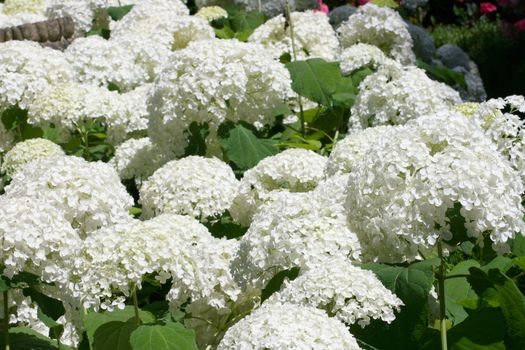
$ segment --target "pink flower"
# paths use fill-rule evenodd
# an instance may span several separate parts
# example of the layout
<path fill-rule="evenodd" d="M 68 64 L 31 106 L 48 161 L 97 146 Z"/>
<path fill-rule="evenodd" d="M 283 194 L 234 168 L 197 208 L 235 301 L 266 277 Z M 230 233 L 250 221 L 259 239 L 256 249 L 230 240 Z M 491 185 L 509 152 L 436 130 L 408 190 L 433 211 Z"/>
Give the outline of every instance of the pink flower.
<path fill-rule="evenodd" d="M 327 4 L 326 4 L 321 0 L 317 0 L 318 8 L 313 11 L 318 12 L 322 12 L 326 14 L 330 13 L 329 12 L 329 8 Z"/>
<path fill-rule="evenodd" d="M 525 31 L 525 18 L 524 18 L 519 21 L 514 23 L 514 26 L 520 30 Z"/>
<path fill-rule="evenodd" d="M 358 0 L 359 5 L 364 5 L 370 1 L 371 0 Z"/>
<path fill-rule="evenodd" d="M 497 7 L 491 3 L 489 2 L 484 2 L 480 3 L 480 12 L 483 14 L 487 14 L 493 12 L 497 10 Z"/>

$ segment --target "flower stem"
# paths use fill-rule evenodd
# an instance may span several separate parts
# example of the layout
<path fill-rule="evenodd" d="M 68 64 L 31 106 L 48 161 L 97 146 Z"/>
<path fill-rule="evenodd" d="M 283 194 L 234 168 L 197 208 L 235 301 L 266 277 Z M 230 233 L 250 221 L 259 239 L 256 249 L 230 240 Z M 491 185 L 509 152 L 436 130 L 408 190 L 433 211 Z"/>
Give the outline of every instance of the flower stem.
<path fill-rule="evenodd" d="M 132 295 L 134 307 L 135 316 L 137 325 L 139 326 L 141 325 L 141 321 L 139 315 L 138 301 L 137 299 L 136 284 L 134 284 L 133 287 L 132 291 Z"/>
<path fill-rule="evenodd" d="M 4 317 L 4 348 L 5 350 L 9 350 L 10 349 L 9 328 L 9 310 L 8 295 L 8 291 L 4 291 L 3 294 Z"/>
<path fill-rule="evenodd" d="M 440 259 L 440 264 L 438 278 L 438 293 L 440 309 L 440 322 L 441 344 L 441 350 L 448 350 L 447 339 L 446 311 L 445 296 L 445 282 L 446 276 L 445 263 L 443 257 L 442 241 L 438 241 L 438 255 Z"/>

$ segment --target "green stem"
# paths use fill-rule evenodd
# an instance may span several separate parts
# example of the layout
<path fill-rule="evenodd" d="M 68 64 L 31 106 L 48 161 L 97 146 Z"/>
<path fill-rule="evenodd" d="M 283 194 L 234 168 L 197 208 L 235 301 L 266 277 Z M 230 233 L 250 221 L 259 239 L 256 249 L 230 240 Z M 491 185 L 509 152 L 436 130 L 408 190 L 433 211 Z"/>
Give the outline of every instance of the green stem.
<path fill-rule="evenodd" d="M 446 311 L 445 296 L 445 279 L 447 278 L 446 274 L 445 263 L 443 256 L 442 242 L 438 240 L 438 255 L 440 259 L 440 264 L 438 278 L 438 291 L 440 310 L 440 321 L 441 343 L 441 350 L 448 350 L 447 339 Z"/>
<path fill-rule="evenodd" d="M 285 10 L 287 14 L 288 23 L 290 30 L 290 34 L 292 47 L 292 51 L 293 61 L 297 61 L 297 56 L 295 42 L 294 28 L 293 21 L 291 15 L 291 11 L 290 6 L 288 0 L 285 0 Z M 302 96 L 298 95 L 298 102 L 300 111 L 301 133 L 301 134 L 304 139 L 305 135 L 304 111 L 301 97 Z"/>
<path fill-rule="evenodd" d="M 139 312 L 137 296 L 136 289 L 137 289 L 135 284 L 134 283 L 132 291 L 132 295 L 134 307 L 135 316 L 137 325 L 139 326 L 141 325 L 141 321 L 139 316 Z"/>
<path fill-rule="evenodd" d="M 4 319 L 4 341 L 5 345 L 3 349 L 8 350 L 10 349 L 9 328 L 9 310 L 8 295 L 8 291 L 4 291 L 3 293 Z"/>

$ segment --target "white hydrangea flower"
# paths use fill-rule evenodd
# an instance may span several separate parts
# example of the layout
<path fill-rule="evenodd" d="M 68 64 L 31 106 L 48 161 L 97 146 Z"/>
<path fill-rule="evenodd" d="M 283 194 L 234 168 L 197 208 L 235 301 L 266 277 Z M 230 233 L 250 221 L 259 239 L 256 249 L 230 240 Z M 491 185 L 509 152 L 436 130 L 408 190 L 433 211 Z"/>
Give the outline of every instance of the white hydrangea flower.
<path fill-rule="evenodd" d="M 70 132 L 74 131 L 86 120 L 102 119 L 108 128 L 108 141 L 114 144 L 121 142 L 128 133 L 147 129 L 147 120 L 145 102 L 147 95 L 147 91 L 142 91 L 142 87 L 122 95 L 115 91 L 110 91 L 104 87 L 73 82 L 50 85 L 46 90 L 36 94 L 28 106 L 28 123 L 40 126 L 46 126 L 53 123 L 58 129 Z"/>
<path fill-rule="evenodd" d="M 4 157 L 4 161 L 0 169 L 2 173 L 4 173 L 11 177 L 28 163 L 38 158 L 59 155 L 64 155 L 64 153 L 60 146 L 46 139 L 37 138 L 26 140 L 15 145 Z"/>
<path fill-rule="evenodd" d="M 91 29 L 92 23 L 95 17 L 96 7 L 92 4 L 90 0 L 48 0 L 48 6 L 45 14 L 50 18 L 57 18 L 69 16 L 73 19 L 75 26 L 75 32 L 76 36 L 79 36 Z"/>
<path fill-rule="evenodd" d="M 367 155 L 369 147 L 377 142 L 381 137 L 392 126 L 379 126 L 357 131 L 349 134 L 343 139 L 337 142 L 331 152 L 326 167 L 325 172 L 327 176 L 332 176 L 338 173 L 350 173 L 358 161 Z"/>
<path fill-rule="evenodd" d="M 525 123 L 518 115 L 511 112 L 519 111 L 521 101 L 524 96 L 510 96 L 503 99 L 492 99 L 480 104 L 462 104 L 455 108 L 468 117 L 473 117 L 478 121 L 487 134 L 497 146 L 502 155 L 509 160 L 513 168 L 518 172 L 525 183 Z M 510 107 L 511 113 L 503 111 L 508 104 Z"/>
<path fill-rule="evenodd" d="M 446 212 L 460 205 L 460 214 L 464 218 L 467 235 L 478 243 L 482 242 L 484 233 L 489 232 L 495 250 L 501 253 L 509 249 L 505 243 L 517 232 L 525 232 L 521 219 L 524 212 L 521 202 L 523 187 L 518 175 L 501 156 L 493 144 L 473 121 L 451 112 L 422 117 L 413 121 L 410 125 L 391 128 L 376 144 L 370 147 L 367 156 L 357 163 L 349 178 L 346 203 L 349 227 L 359 236 L 365 261 L 404 262 L 420 258 L 420 252 L 424 254 L 433 248 L 439 238 L 451 239 L 450 224 Z"/>
<path fill-rule="evenodd" d="M 525 113 L 525 96 L 519 95 L 513 95 L 505 97 L 505 101 L 513 108 L 522 113 Z"/>
<path fill-rule="evenodd" d="M 70 81 L 74 78 L 75 74 L 62 52 L 48 48 L 42 48 L 38 43 L 26 41 L 11 41 L 0 44 L 0 111 L 17 104 L 24 110 L 27 105 L 32 99 L 35 93 L 46 90 L 52 84 Z"/>
<path fill-rule="evenodd" d="M 98 36 L 95 35 L 83 38 L 78 38 L 71 43 L 65 52 L 65 56 L 70 64 L 75 69 L 79 82 L 107 87 L 110 84 L 114 84 L 121 90 L 128 91 L 146 82 L 148 78 L 147 72 L 140 66 L 136 64 L 134 55 L 124 47 L 119 45 L 117 41 L 110 41 Z"/>
<path fill-rule="evenodd" d="M 339 55 L 339 42 L 335 33 L 332 27 L 329 23 L 327 15 L 321 12 L 316 12 L 310 10 L 303 12 L 292 12 L 291 15 L 293 25 L 295 49 L 298 60 L 303 60 L 307 58 L 321 58 L 330 61 L 334 61 L 338 59 Z M 282 14 L 269 20 L 257 28 L 249 37 L 249 41 L 262 44 L 277 58 L 286 53 L 290 54 L 293 58 L 292 42 L 290 33 L 291 27 L 286 25 L 284 16 Z"/>
<path fill-rule="evenodd" d="M 323 213 L 331 217 L 340 217 L 346 219 L 347 214 L 344 205 L 347 194 L 347 184 L 349 176 L 347 173 L 337 173 L 319 182 L 318 186 L 313 191 L 314 196 L 323 210 Z"/>
<path fill-rule="evenodd" d="M 244 176 L 241 180 L 239 190 L 230 209 L 230 213 L 235 221 L 244 225 L 248 226 L 253 216 L 261 205 L 271 197 L 274 191 L 307 192 L 313 190 L 324 176 L 323 172 L 327 162 L 327 158 L 317 154 L 313 151 L 302 149 L 287 149 L 279 154 L 263 159 L 253 168 L 245 172 Z"/>
<path fill-rule="evenodd" d="M 134 285 L 140 288 L 143 276 L 147 274 L 157 274 L 157 279 L 164 284 L 169 278 L 173 279 L 172 289 L 168 298 L 172 304 L 179 305 L 189 298 L 199 300 L 204 298 L 209 305 L 220 308 L 228 298 L 235 298 L 239 292 L 229 273 L 229 259 L 237 243 L 213 238 L 206 228 L 191 217 L 169 214 L 164 214 L 151 220 L 141 222 L 137 221 L 122 225 L 106 227 L 92 234 L 85 240 L 82 250 L 74 264 L 73 275 L 79 282 L 72 284 L 70 291 L 74 297 L 81 298 L 85 307 L 110 309 L 121 304 L 123 299 L 111 291 L 115 289 L 129 297 Z"/>
<path fill-rule="evenodd" d="M 88 162 L 81 158 L 70 156 L 52 156 L 35 160 L 27 165 L 13 176 L 11 183 L 5 189 L 5 196 L 10 198 L 25 196 L 44 201 L 62 211 L 67 221 L 71 223 L 82 237 L 103 226 L 129 221 L 128 209 L 133 205 L 133 199 L 126 191 L 114 169 L 110 165 L 100 162 Z"/>
<path fill-rule="evenodd" d="M 3 8 L 3 13 L 7 15 L 15 15 L 21 13 L 29 13 L 41 15 L 44 15 L 47 5 L 48 0 L 5 0 Z"/>
<path fill-rule="evenodd" d="M 162 213 L 186 214 L 204 221 L 211 217 L 218 217 L 229 208 L 237 191 L 239 184 L 232 169 L 224 162 L 216 158 L 206 158 L 198 156 L 191 156 L 168 162 L 154 173 L 149 179 L 144 182 L 140 190 L 140 201 L 143 207 L 143 214 L 144 218 L 150 218 Z"/>
<path fill-rule="evenodd" d="M 14 326 L 24 326 L 29 328 L 40 334 L 47 336 L 49 335 L 49 328 L 38 318 L 38 308 L 37 304 L 33 302 L 29 296 L 24 296 L 21 289 L 10 289 L 8 292 L 8 299 L 10 311 L 9 319 L 9 323 Z M 2 304 L 2 312 L 3 310 L 3 302 Z"/>
<path fill-rule="evenodd" d="M 207 6 L 199 9 L 199 10 L 195 15 L 195 16 L 206 20 L 210 22 L 217 19 L 225 17 L 228 17 L 228 13 L 222 8 L 218 6 Z"/>
<path fill-rule="evenodd" d="M 17 26 L 24 24 L 29 23 L 39 22 L 47 20 L 48 18 L 44 16 L 39 14 L 29 13 L 19 13 L 12 15 L 7 15 L 3 14 L 0 9 L 0 28 L 4 28 L 8 27 Z"/>
<path fill-rule="evenodd" d="M 0 220 L 1 264 L 4 268 L 2 274 L 10 278 L 23 271 L 38 275 L 46 282 L 62 284 L 66 283 L 68 278 L 66 260 L 76 255 L 81 242 L 80 238 L 70 224 L 64 217 L 61 211 L 50 204 L 28 197 L 21 197 L 11 198 L 3 196 L 0 199 Z"/>
<path fill-rule="evenodd" d="M 159 151 L 158 146 L 153 143 L 148 137 L 139 139 L 130 139 L 116 147 L 115 154 L 109 163 L 115 168 L 121 179 L 125 180 L 130 179 L 134 179 L 140 188 L 142 182 L 148 178 L 160 167 L 170 160 L 168 155 Z"/>
<path fill-rule="evenodd" d="M 382 51 L 377 47 L 372 45 L 362 43 L 358 43 L 344 49 L 341 54 L 340 60 L 341 70 L 344 75 L 349 74 L 356 70 L 367 67 L 371 68 L 375 70 L 389 60 Z"/>
<path fill-rule="evenodd" d="M 431 114 L 451 107 L 455 104 L 461 103 L 460 94 L 448 86 L 430 79 L 423 70 L 413 66 L 403 67 L 396 65 L 385 65 L 376 72 L 366 77 L 359 86 L 360 91 L 352 108 L 348 126 L 351 131 L 358 130 L 373 126 L 386 125 L 401 125 L 422 115 Z"/>
<path fill-rule="evenodd" d="M 264 305 L 228 329 L 216 350 L 257 350 L 261 349 L 276 350 L 302 350 L 306 349 L 327 350 L 356 350 L 360 349 L 355 339 L 347 329 L 345 325 L 336 319 L 328 317 L 323 311 L 312 307 L 302 306 L 286 303 L 275 303 Z"/>
<path fill-rule="evenodd" d="M 247 285 L 263 288 L 270 279 L 278 272 L 295 267 L 305 268 L 324 261 L 333 256 L 347 257 L 353 260 L 360 260 L 360 244 L 356 235 L 347 228 L 345 217 L 333 216 L 329 209 L 322 206 L 322 202 L 310 193 L 282 193 L 277 198 L 261 207 L 259 211 L 255 216 L 246 234 L 242 237 L 239 252 L 232 265 L 232 269 L 236 278 L 243 287 Z"/>
<path fill-rule="evenodd" d="M 395 318 L 394 311 L 398 311 L 404 303 L 381 283 L 372 271 L 365 270 L 353 265 L 349 260 L 334 258 L 300 273 L 298 277 L 292 281 L 285 281 L 280 292 L 273 294 L 267 302 L 291 303 L 319 308 L 325 310 L 328 314 L 349 325 L 358 323 L 361 327 L 369 326 L 371 319 L 379 319 L 390 324 Z"/>
<path fill-rule="evenodd" d="M 409 32 L 408 27 L 398 12 L 392 9 L 385 7 L 380 7 L 371 3 L 367 3 L 366 5 L 358 7 L 357 11 L 344 22 L 340 25 L 337 31 L 342 47 L 346 48 L 359 43 L 364 43 L 376 46 L 382 50 L 388 56 L 403 64 L 410 64 L 415 63 L 416 59 L 415 55 L 412 50 L 413 42 Z"/>
<path fill-rule="evenodd" d="M 193 42 L 186 48 L 172 53 L 169 61 L 155 83 L 153 95 L 150 101 L 151 112 L 149 128 L 149 135 L 156 143 L 173 145 L 172 139 L 185 140 L 183 132 L 193 122 L 208 123 L 211 130 L 216 130 L 220 124 L 227 120 L 247 122 L 257 127 L 272 124 L 274 120 L 272 109 L 292 94 L 289 71 L 280 63 L 267 55 L 264 48 L 260 45 L 240 42 L 236 40 L 211 40 Z M 185 145 L 177 143 L 172 149 L 177 153 L 182 153 Z"/>

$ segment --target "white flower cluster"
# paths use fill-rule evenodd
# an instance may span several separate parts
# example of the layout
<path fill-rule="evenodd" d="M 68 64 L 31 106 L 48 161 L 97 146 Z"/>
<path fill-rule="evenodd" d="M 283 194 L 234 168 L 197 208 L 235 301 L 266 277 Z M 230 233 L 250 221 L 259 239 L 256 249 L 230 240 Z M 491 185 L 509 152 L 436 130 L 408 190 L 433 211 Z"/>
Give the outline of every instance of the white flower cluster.
<path fill-rule="evenodd" d="M 92 120 L 101 119 L 108 126 L 108 142 L 119 143 L 126 137 L 127 133 L 137 130 L 145 130 L 147 126 L 147 120 L 143 114 L 145 107 L 140 108 L 140 102 L 145 103 L 146 95 L 141 98 L 140 93 L 132 92 L 120 95 L 117 91 L 110 91 L 103 87 L 72 82 L 50 85 L 47 89 L 36 94 L 28 105 L 28 123 L 44 127 L 53 124 L 58 130 L 73 132 L 86 120 Z"/>
<path fill-rule="evenodd" d="M 129 221 L 128 209 L 134 204 L 131 197 L 126 191 L 114 169 L 110 165 L 100 162 L 88 162 L 81 158 L 69 156 L 52 156 L 35 160 L 27 165 L 13 176 L 12 181 L 5 189 L 5 196 L 10 198 L 25 196 L 46 202 L 61 211 L 65 217 L 77 230 L 82 237 L 101 227 L 121 222 Z"/>
<path fill-rule="evenodd" d="M 5 0 L 3 8 L 3 13 L 7 15 L 15 15 L 21 13 L 29 13 L 41 15 L 44 15 L 47 5 L 47 0 Z"/>
<path fill-rule="evenodd" d="M 232 169 L 224 162 L 216 158 L 206 158 L 198 156 L 191 156 L 176 160 L 170 161 L 159 169 L 147 180 L 143 184 L 140 190 L 140 201 L 143 207 L 143 214 L 144 218 L 150 218 L 162 213 L 186 214 L 204 221 L 208 218 L 219 216 L 229 208 L 237 191 L 239 184 Z"/>
<path fill-rule="evenodd" d="M 362 43 L 358 43 L 344 49 L 341 54 L 340 60 L 341 70 L 344 75 L 349 74 L 356 70 L 367 67 L 371 68 L 375 70 L 377 69 L 388 61 L 388 59 L 385 55 L 377 46 Z"/>
<path fill-rule="evenodd" d="M 291 303 L 323 309 L 330 315 L 349 325 L 357 323 L 362 327 L 367 326 L 372 319 L 380 319 L 388 323 L 392 322 L 395 318 L 394 311 L 399 309 L 404 303 L 380 282 L 373 272 L 359 268 L 347 260 L 335 258 L 300 273 L 296 280 L 285 282 L 280 292 L 273 294 L 267 302 Z"/>
<path fill-rule="evenodd" d="M 19 13 L 12 15 L 7 15 L 1 12 L 0 8 L 0 28 L 4 28 L 8 27 L 17 26 L 27 23 L 39 22 L 47 20 L 46 16 L 30 13 Z"/>
<path fill-rule="evenodd" d="M 328 20 L 328 16 L 321 12 L 309 11 L 302 12 L 292 12 L 291 17 L 294 34 L 294 41 L 297 59 L 300 60 L 308 58 L 321 58 L 330 61 L 334 61 L 338 59 L 339 55 L 339 42 L 335 33 Z M 282 14 L 269 20 L 257 28 L 249 37 L 249 41 L 262 44 L 277 58 L 286 53 L 294 58 L 291 36 L 291 26 L 285 24 L 286 20 Z"/>
<path fill-rule="evenodd" d="M 134 286 L 140 288 L 143 276 L 147 274 L 156 274 L 161 283 L 165 283 L 167 279 L 173 278 L 173 285 L 168 298 L 176 307 L 189 299 L 196 300 L 205 299 L 208 304 L 218 308 L 225 305 L 225 299 L 234 298 L 240 293 L 229 273 L 229 258 L 235 250 L 236 243 L 213 238 L 205 227 L 191 217 L 168 214 L 164 214 L 151 220 L 142 222 L 137 221 L 122 225 L 106 227 L 94 233 L 85 240 L 79 257 L 75 260 L 72 277 L 80 282 L 71 283 L 70 293 L 76 297 L 81 299 L 85 307 L 91 307 L 107 309 L 122 305 L 123 298 L 115 295 L 111 290 L 115 289 L 127 296 L 131 293 Z M 214 253 L 219 246 L 219 253 Z"/>
<path fill-rule="evenodd" d="M 0 111 L 17 104 L 24 109 L 32 99 L 35 93 L 46 90 L 49 86 L 53 84 L 66 82 L 72 80 L 75 75 L 74 71 L 61 52 L 47 48 L 42 48 L 38 43 L 26 41 L 11 41 L 0 44 Z"/>
<path fill-rule="evenodd" d="M 331 152 L 326 167 L 325 172 L 327 176 L 332 176 L 338 173 L 350 173 L 357 162 L 367 155 L 369 147 L 375 144 L 381 137 L 391 126 L 379 126 L 357 131 L 349 134 L 343 139 L 337 142 Z"/>
<path fill-rule="evenodd" d="M 46 139 L 37 138 L 35 139 L 30 139 L 16 144 L 10 151 L 5 154 L 3 163 L 0 169 L 1 172 L 11 177 L 20 170 L 27 164 L 32 161 L 39 158 L 57 155 L 64 155 L 64 153 L 60 146 Z"/>
<path fill-rule="evenodd" d="M 316 308 L 285 303 L 277 303 L 273 304 L 266 304 L 243 319 L 229 329 L 216 350 L 256 350 L 260 349 L 277 350 L 282 350 L 286 349 L 295 350 L 313 349 L 320 350 L 356 350 L 360 349 L 354 337 L 349 333 L 344 324 L 333 318 L 328 317 L 324 312 Z"/>
<path fill-rule="evenodd" d="M 228 13 L 222 8 L 218 6 L 207 6 L 199 9 L 199 11 L 194 15 L 197 17 L 204 19 L 209 22 L 222 18 L 226 18 L 228 17 Z"/>
<path fill-rule="evenodd" d="M 193 122 L 208 123 L 211 130 L 216 130 L 220 124 L 227 120 L 235 121 L 244 121 L 259 127 L 270 124 L 274 121 L 272 110 L 291 94 L 291 84 L 289 72 L 282 64 L 267 55 L 263 46 L 250 43 L 244 43 L 233 40 L 194 41 L 185 49 L 174 52 L 155 84 L 151 104 L 151 112 L 149 128 L 149 136 L 158 144 L 173 145 L 174 139 L 185 141 L 184 130 Z M 184 148 L 184 142 L 177 141 L 173 151 L 180 154 Z"/>
<path fill-rule="evenodd" d="M 452 237 L 450 225 L 450 211 L 459 209 L 459 214 L 464 218 L 466 233 L 478 243 L 482 242 L 484 233 L 489 232 L 495 251 L 502 252 L 509 250 L 505 242 L 524 229 L 521 219 L 524 211 L 521 201 L 523 186 L 518 175 L 502 157 L 477 124 L 460 115 L 448 112 L 419 118 L 407 125 L 390 128 L 370 149 L 366 157 L 361 159 L 349 175 L 346 204 L 349 226 L 359 237 L 363 251 L 363 260 L 394 262 L 411 261 L 433 248 L 439 238 L 447 240 Z"/>
<path fill-rule="evenodd" d="M 14 140 L 12 133 L 7 130 L 6 129 L 3 123 L 3 122 L 0 121 L 0 153 L 6 152 L 7 150 L 11 148 Z"/>
<path fill-rule="evenodd" d="M 450 107 L 461 102 L 459 93 L 448 86 L 430 79 L 423 70 L 413 66 L 402 66 L 389 64 L 382 67 L 376 72 L 366 77 L 359 86 L 360 91 L 352 108 L 349 123 L 349 130 L 360 130 L 371 126 L 388 125 L 401 125 L 422 115 L 428 115 Z"/>
<path fill-rule="evenodd" d="M 97 8 L 92 0 L 48 0 L 48 5 L 46 11 L 46 15 L 50 18 L 57 18 L 69 16 L 73 19 L 75 26 L 75 31 L 76 35 L 81 35 L 91 29 L 93 21 L 96 16 L 96 12 Z"/>
<path fill-rule="evenodd" d="M 66 270 L 68 259 L 76 255 L 81 242 L 79 237 L 68 221 L 66 221 L 61 211 L 50 204 L 28 197 L 22 197 L 10 198 L 4 196 L 0 198 L 0 238 L 1 246 L 0 261 L 4 268 L 2 274 L 10 278 L 22 271 L 32 273 L 41 277 L 44 281 L 52 283 L 65 284 L 68 278 Z"/>
<path fill-rule="evenodd" d="M 408 64 L 415 63 L 416 59 L 412 50 L 413 42 L 408 30 L 407 25 L 398 12 L 386 7 L 380 7 L 371 3 L 367 4 L 358 8 L 356 12 L 340 25 L 337 31 L 342 47 L 346 48 L 359 43 L 364 43 L 376 46 L 382 50 L 386 56 L 390 57 L 403 64 Z"/>
<path fill-rule="evenodd" d="M 518 115 L 513 113 L 517 111 L 523 113 L 525 110 L 525 98 L 522 96 L 509 96 L 504 99 L 492 99 L 480 104 L 471 103 L 458 106 L 457 109 L 469 117 L 476 118 L 487 134 L 497 146 L 499 151 L 508 159 L 513 167 L 520 175 L 523 181 L 525 181 L 525 123 Z M 509 112 L 504 112 L 507 106 L 511 108 Z"/>
<path fill-rule="evenodd" d="M 141 185 L 143 181 L 150 177 L 156 170 L 170 160 L 168 156 L 164 153 L 159 151 L 149 138 L 130 139 L 122 143 L 116 148 L 114 157 L 109 162 L 116 170 L 122 180 L 134 179 L 137 185 Z"/>
<path fill-rule="evenodd" d="M 323 214 L 334 218 L 338 217 L 346 219 L 347 214 L 344 205 L 347 194 L 346 190 L 349 175 L 346 173 L 337 173 L 321 181 L 317 187 L 312 192 L 320 206 L 323 210 Z"/>
<path fill-rule="evenodd" d="M 75 71 L 80 82 L 94 85 L 107 86 L 112 83 L 119 88 L 126 91 L 130 90 L 147 81 L 148 77 L 147 73 L 139 65 L 135 64 L 135 58 L 131 52 L 114 41 L 106 40 L 99 36 L 94 35 L 84 38 L 78 38 L 70 44 L 65 52 L 66 58 Z"/>
<path fill-rule="evenodd" d="M 296 267 L 305 268 L 325 261 L 334 256 L 359 260 L 360 256 L 360 244 L 356 235 L 347 228 L 345 218 L 338 216 L 333 216 L 312 193 L 282 193 L 272 201 L 263 205 L 255 216 L 246 234 L 242 237 L 239 252 L 232 264 L 234 275 L 243 286 L 247 285 L 263 288 L 272 277 L 280 271 Z"/>
<path fill-rule="evenodd" d="M 277 191 L 296 192 L 305 192 L 313 190 L 324 176 L 323 172 L 328 158 L 319 155 L 315 152 L 303 149 L 288 149 L 274 156 L 268 157 L 262 160 L 254 167 L 245 172 L 244 176 L 241 180 L 239 190 L 233 202 L 230 212 L 234 220 L 243 225 L 248 226 L 253 216 L 257 211 L 260 205 L 271 198 Z"/>

